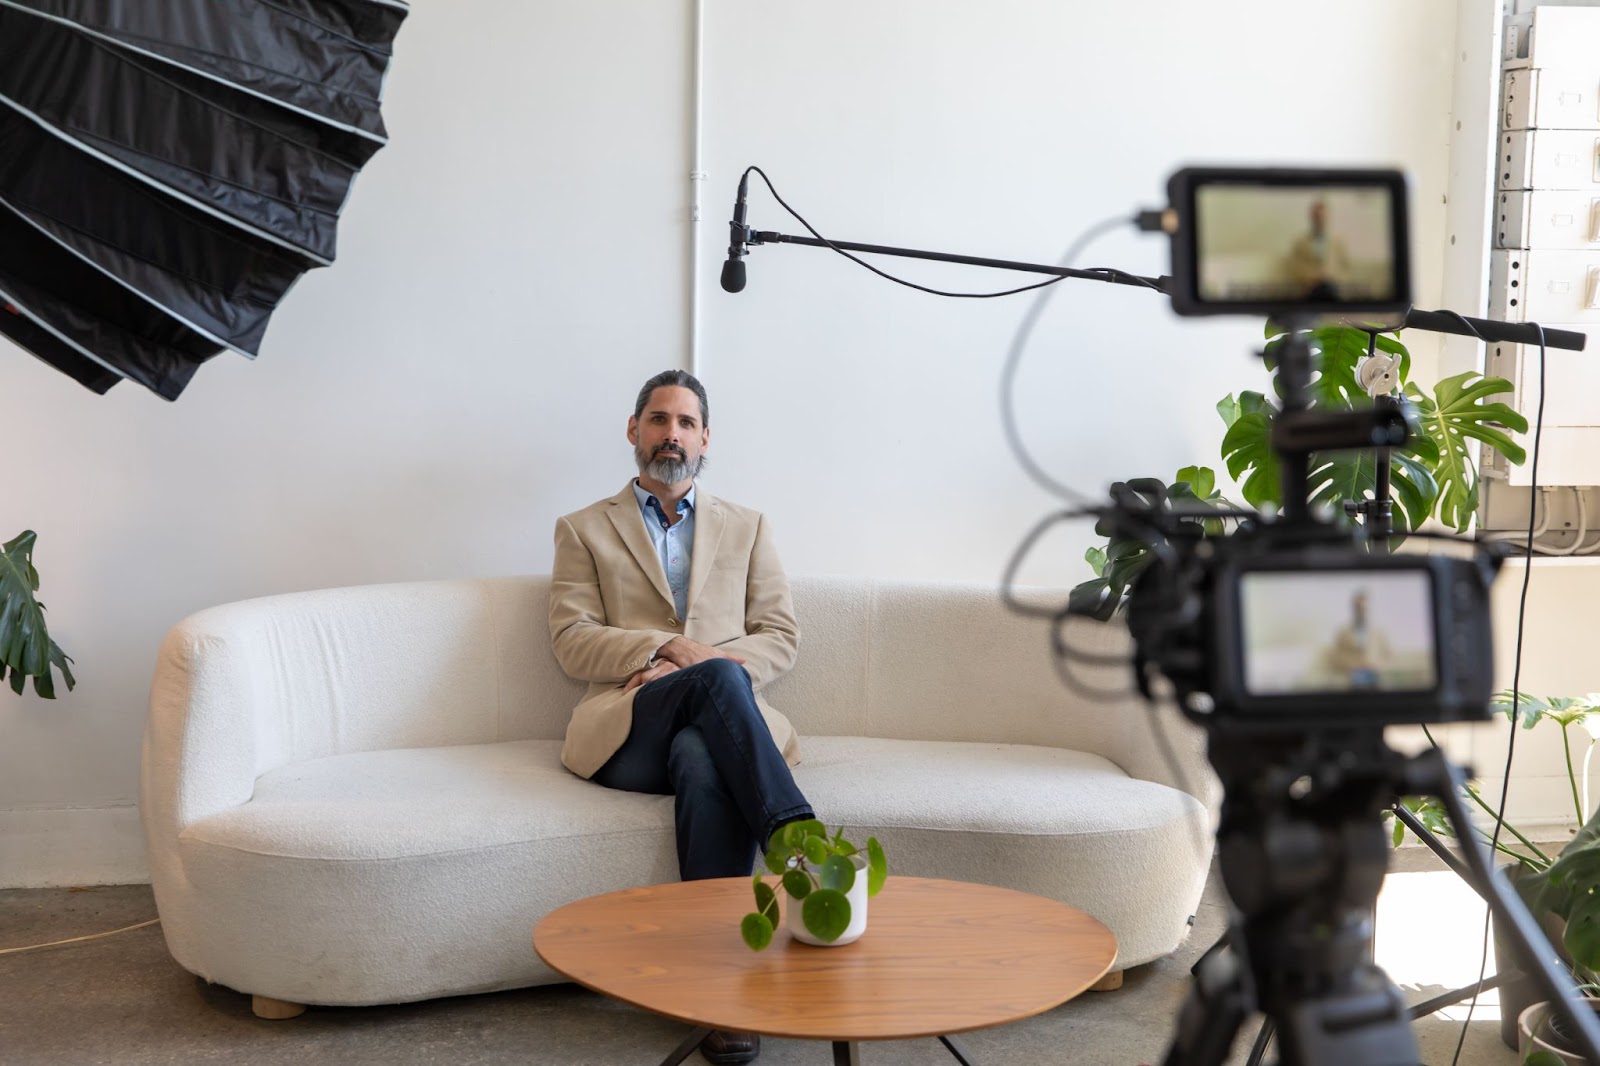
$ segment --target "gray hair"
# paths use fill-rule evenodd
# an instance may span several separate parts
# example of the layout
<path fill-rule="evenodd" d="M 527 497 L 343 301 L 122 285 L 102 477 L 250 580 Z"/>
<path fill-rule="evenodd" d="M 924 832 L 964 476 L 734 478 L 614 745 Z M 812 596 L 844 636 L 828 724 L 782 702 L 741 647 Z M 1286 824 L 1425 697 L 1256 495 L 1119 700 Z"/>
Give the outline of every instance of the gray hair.
<path fill-rule="evenodd" d="M 654 390 L 660 387 L 673 386 L 687 388 L 696 395 L 700 407 L 702 428 L 709 427 L 708 401 L 706 391 L 700 381 L 688 372 L 674 369 L 658 373 L 645 382 L 637 397 L 633 418 L 639 418 Z"/>

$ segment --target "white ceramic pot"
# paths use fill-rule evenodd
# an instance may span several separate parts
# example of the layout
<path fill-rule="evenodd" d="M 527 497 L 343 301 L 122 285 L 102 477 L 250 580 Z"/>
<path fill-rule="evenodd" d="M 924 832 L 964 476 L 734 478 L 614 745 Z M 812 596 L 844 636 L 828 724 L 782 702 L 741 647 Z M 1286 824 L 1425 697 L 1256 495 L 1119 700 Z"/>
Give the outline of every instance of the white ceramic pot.
<path fill-rule="evenodd" d="M 1587 1059 L 1580 1055 L 1559 1050 L 1547 1043 L 1537 1035 L 1552 1012 L 1550 1002 L 1540 1002 L 1527 1007 L 1518 1017 L 1519 1048 L 1518 1061 L 1524 1061 L 1532 1052 L 1545 1051 L 1557 1056 L 1561 1062 L 1570 1066 L 1590 1066 Z M 1590 1008 L 1600 1013 L 1600 1000 L 1591 999 L 1586 1001 Z"/>
<path fill-rule="evenodd" d="M 794 938 L 808 944 L 819 946 L 841 946 L 855 941 L 866 931 L 868 906 L 868 889 L 867 862 L 864 855 L 849 856 L 856 870 L 856 877 L 846 896 L 850 906 L 850 922 L 839 938 L 831 942 L 822 940 L 814 936 L 805 928 L 802 917 L 803 900 L 794 899 L 780 888 L 779 892 L 784 898 L 787 928 Z"/>

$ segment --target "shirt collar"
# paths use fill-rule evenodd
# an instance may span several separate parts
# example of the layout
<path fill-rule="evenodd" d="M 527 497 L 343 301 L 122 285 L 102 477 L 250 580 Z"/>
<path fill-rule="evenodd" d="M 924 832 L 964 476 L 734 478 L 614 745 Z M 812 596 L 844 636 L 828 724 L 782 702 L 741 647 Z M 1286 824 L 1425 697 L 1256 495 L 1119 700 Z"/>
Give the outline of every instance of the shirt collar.
<path fill-rule="evenodd" d="M 657 498 L 642 487 L 636 478 L 632 483 L 632 487 L 640 508 L 652 510 L 664 518 L 664 510 Z M 679 503 L 677 511 L 680 515 L 695 510 L 695 488 L 692 484 L 690 490 Z"/>

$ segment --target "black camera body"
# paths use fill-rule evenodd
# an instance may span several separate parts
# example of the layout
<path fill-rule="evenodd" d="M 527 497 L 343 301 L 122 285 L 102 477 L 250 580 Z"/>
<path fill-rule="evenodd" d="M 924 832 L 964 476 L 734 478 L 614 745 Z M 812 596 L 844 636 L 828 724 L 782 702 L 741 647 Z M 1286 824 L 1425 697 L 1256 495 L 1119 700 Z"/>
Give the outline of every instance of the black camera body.
<path fill-rule="evenodd" d="M 1152 562 L 1131 586 L 1127 613 L 1140 688 L 1149 697 L 1153 671 L 1167 677 L 1185 714 L 1210 728 L 1266 734 L 1487 719 L 1493 686 L 1489 589 L 1503 557 L 1479 547 L 1471 558 L 1390 553 L 1386 510 L 1375 527 L 1345 528 L 1311 512 L 1307 479 L 1311 454 L 1342 449 L 1376 449 L 1380 497 L 1387 492 L 1387 448 L 1401 447 L 1418 427 L 1406 401 L 1386 395 L 1357 410 L 1321 410 L 1309 402 L 1315 364 L 1307 330 L 1331 317 L 1345 321 L 1409 309 L 1411 286 L 1406 182 L 1399 170 L 1189 167 L 1172 174 L 1162 227 L 1172 237 L 1169 293 L 1179 315 L 1266 313 L 1287 330 L 1275 353 L 1282 408 L 1274 418 L 1271 441 L 1282 475 L 1282 513 L 1250 517 L 1230 536 L 1203 536 L 1204 515 L 1146 510 L 1127 493 L 1102 518 L 1152 547 Z"/>
<path fill-rule="evenodd" d="M 1227 538 L 1172 537 L 1172 562 L 1158 561 L 1144 571 L 1131 589 L 1127 617 L 1137 650 L 1139 684 L 1148 690 L 1150 667 L 1166 676 L 1184 713 L 1212 728 L 1255 733 L 1297 733 L 1315 729 L 1488 720 L 1493 683 L 1489 590 L 1501 562 L 1499 555 L 1481 551 L 1470 558 L 1365 551 L 1347 533 L 1325 526 L 1264 526 L 1244 529 Z"/>

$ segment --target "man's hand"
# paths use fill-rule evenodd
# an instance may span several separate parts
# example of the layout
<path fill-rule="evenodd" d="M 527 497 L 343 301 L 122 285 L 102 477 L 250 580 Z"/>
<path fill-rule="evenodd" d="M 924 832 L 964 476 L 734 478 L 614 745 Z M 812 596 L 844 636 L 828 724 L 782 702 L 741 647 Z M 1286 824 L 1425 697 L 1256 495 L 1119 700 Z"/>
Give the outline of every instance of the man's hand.
<path fill-rule="evenodd" d="M 675 664 L 664 659 L 651 666 L 637 671 L 628 678 L 623 687 L 624 691 L 629 691 L 674 672 L 680 668 Z"/>
<path fill-rule="evenodd" d="M 722 651 L 717 648 L 699 643 L 682 636 L 676 636 L 655 652 L 657 656 L 674 664 L 679 669 L 717 658 L 727 658 L 743 666 L 746 659 Z"/>

